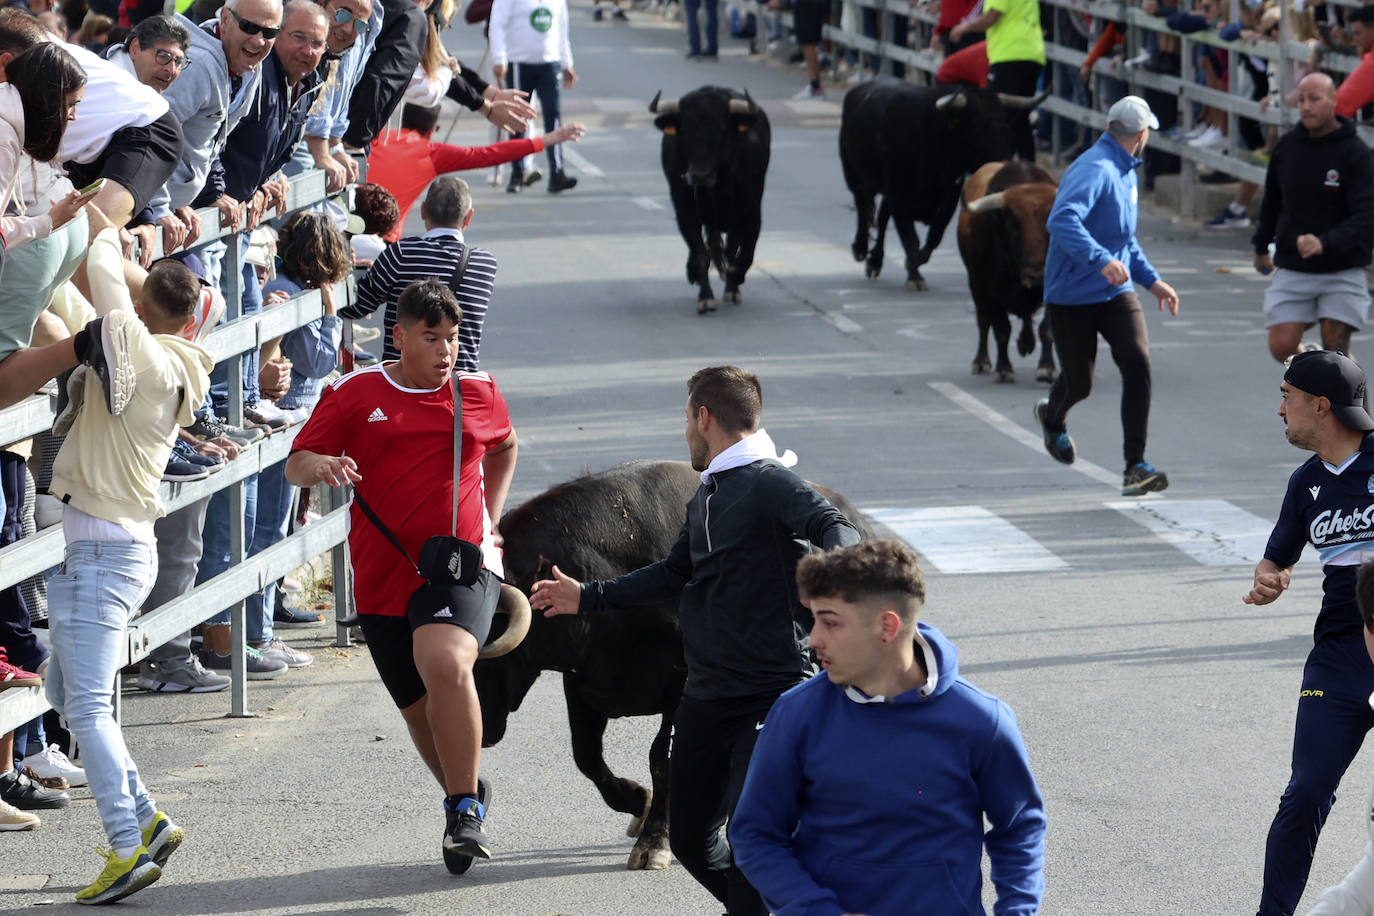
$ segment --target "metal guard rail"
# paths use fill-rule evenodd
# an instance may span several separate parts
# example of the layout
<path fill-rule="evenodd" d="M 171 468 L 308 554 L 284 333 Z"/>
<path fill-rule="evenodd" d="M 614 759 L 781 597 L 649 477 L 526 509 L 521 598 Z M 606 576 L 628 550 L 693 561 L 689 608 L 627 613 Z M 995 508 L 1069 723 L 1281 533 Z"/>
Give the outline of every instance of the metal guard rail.
<path fill-rule="evenodd" d="M 154 650 L 229 605 L 232 611 L 231 716 L 249 715 L 246 708 L 246 665 L 244 643 L 244 599 L 324 552 L 330 550 L 334 578 L 336 619 L 348 613 L 346 540 L 348 520 L 340 491 L 330 489 L 330 510 L 317 521 L 253 556 L 244 558 L 242 480 L 286 458 L 298 429 L 291 427 L 247 447 L 218 473 L 198 481 L 160 484 L 161 497 L 169 513 L 223 490 L 230 491 L 231 566 L 223 573 L 155 609 L 145 611 L 129 624 L 119 668 L 140 662 Z M 238 296 L 226 296 L 226 320 L 202 342 L 218 363 L 229 362 L 231 420 L 241 418 L 242 404 L 240 356 L 324 315 L 319 291 L 311 289 L 254 316 L 241 317 Z M 0 549 L 0 589 L 14 585 L 62 562 L 65 545 L 60 522 Z M 50 428 L 55 415 L 55 398 L 36 395 L 0 412 L 0 446 L 16 443 Z M 0 735 L 17 728 L 50 708 L 41 687 L 11 688 L 0 693 Z M 203 231 L 193 250 L 221 240 L 227 241 L 223 269 L 233 293 L 242 265 L 240 235 L 221 225 L 219 211 L 213 207 L 199 210 Z M 291 178 L 287 214 L 340 195 L 326 195 L 324 172 L 312 169 Z M 342 306 L 356 298 L 352 277 L 335 285 L 335 301 Z M 346 627 L 336 627 L 339 645 L 348 643 Z M 160 234 L 154 255 L 162 255 Z M 114 690 L 118 715 L 120 691 Z"/>

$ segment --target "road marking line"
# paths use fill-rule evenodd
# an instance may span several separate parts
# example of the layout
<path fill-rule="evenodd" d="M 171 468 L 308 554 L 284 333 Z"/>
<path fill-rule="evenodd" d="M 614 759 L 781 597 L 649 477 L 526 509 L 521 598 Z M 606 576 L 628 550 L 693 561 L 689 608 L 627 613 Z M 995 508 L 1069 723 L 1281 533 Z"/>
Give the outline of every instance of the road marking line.
<path fill-rule="evenodd" d="M 665 209 L 663 205 L 653 198 L 647 196 L 631 197 L 632 202 L 644 209 L 650 211 L 660 211 Z"/>
<path fill-rule="evenodd" d="M 934 508 L 887 508 L 865 509 L 865 514 L 890 528 L 924 556 L 931 565 L 944 574 L 965 574 L 1048 571 L 1069 569 L 1068 564 L 1010 523 L 980 506 L 954 506 Z"/>
<path fill-rule="evenodd" d="M 1042 437 L 1020 426 L 952 383 L 944 382 L 929 382 L 930 386 L 976 418 L 988 424 L 998 431 L 1040 453 L 1044 453 L 1044 442 Z M 1097 481 L 1119 489 L 1121 485 L 1121 476 L 1089 461 L 1080 458 L 1068 468 L 1076 470 Z"/>
<path fill-rule="evenodd" d="M 1271 523 L 1224 500 L 1216 499 L 1153 501 L 1138 500 L 1107 501 L 1105 505 L 1123 514 L 1204 566 L 1253 565 L 1261 559 L 1272 528 Z"/>
<path fill-rule="evenodd" d="M 834 314 L 824 310 L 820 310 L 821 317 L 843 333 L 854 334 L 863 332 L 863 326 L 844 315 Z"/>
<path fill-rule="evenodd" d="M 594 165 L 578 152 L 566 146 L 565 144 L 563 152 L 564 158 L 584 174 L 591 177 L 604 177 L 604 172 Z"/>

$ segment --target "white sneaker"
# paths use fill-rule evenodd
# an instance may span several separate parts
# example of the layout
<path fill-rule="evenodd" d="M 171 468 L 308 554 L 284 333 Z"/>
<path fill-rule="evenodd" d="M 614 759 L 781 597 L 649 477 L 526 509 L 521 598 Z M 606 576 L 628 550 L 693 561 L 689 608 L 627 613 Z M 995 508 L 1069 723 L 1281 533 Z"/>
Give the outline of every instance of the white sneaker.
<path fill-rule="evenodd" d="M 291 647 L 279 638 L 274 637 L 268 644 L 254 647 L 266 658 L 279 660 L 286 664 L 288 668 L 299 668 L 308 666 L 313 663 L 313 657 L 307 653 Z"/>
<path fill-rule="evenodd" d="M 24 757 L 18 769 L 29 766 L 42 778 L 60 777 L 66 780 L 71 787 L 87 786 L 87 778 L 84 770 L 71 762 L 56 744 L 50 744 L 43 751 Z"/>
<path fill-rule="evenodd" d="M 41 821 L 39 817 L 29 812 L 22 811 L 8 803 L 0 800 L 0 831 L 18 831 L 34 829 L 40 825 Z"/>
<path fill-rule="evenodd" d="M 1209 125 L 1201 134 L 1189 140 L 1188 145 L 1193 148 L 1206 149 L 1221 147 L 1225 145 L 1227 140 L 1226 136 L 1217 126 Z"/>
<path fill-rule="evenodd" d="M 274 402 L 264 399 L 260 399 L 250 408 L 260 416 L 270 421 L 277 419 L 290 421 L 288 412 L 278 407 Z"/>
<path fill-rule="evenodd" d="M 791 97 L 794 100 L 825 99 L 825 94 L 823 88 L 819 88 L 813 89 L 809 83 Z"/>
<path fill-rule="evenodd" d="M 282 418 L 287 420 L 292 425 L 298 425 L 303 423 L 309 418 L 311 411 L 310 407 L 302 406 L 294 408 L 279 409 L 282 415 Z"/>

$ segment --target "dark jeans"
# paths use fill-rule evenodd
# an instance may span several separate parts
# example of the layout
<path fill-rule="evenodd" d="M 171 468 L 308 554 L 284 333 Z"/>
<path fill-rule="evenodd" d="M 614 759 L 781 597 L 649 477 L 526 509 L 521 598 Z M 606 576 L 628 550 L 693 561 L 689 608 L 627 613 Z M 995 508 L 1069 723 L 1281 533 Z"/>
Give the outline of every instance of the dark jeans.
<path fill-rule="evenodd" d="M 1035 96 L 1042 65 L 1033 61 L 1003 61 L 989 67 L 988 87 L 1000 93 L 1028 97 Z M 1017 109 L 1007 111 L 1007 121 L 1012 134 L 1012 153 L 1024 161 L 1035 163 L 1035 148 L 1032 128 L 1028 119 L 1030 111 Z"/>
<path fill-rule="evenodd" d="M 1334 802 L 1337 786 L 1374 722 L 1368 699 L 1374 688 L 1374 668 L 1359 634 L 1325 638 L 1310 651 L 1305 666 L 1297 711 L 1292 756 L 1292 774 L 1268 834 L 1259 916 L 1290 916 L 1298 904 L 1306 884 L 1319 834 Z"/>
<path fill-rule="evenodd" d="M 718 51 L 718 16 L 719 0 L 683 0 L 689 52 L 693 54 L 703 54 L 702 41 L 698 26 L 698 13 L 704 4 L 705 10 L 705 55 L 716 55 Z"/>
<path fill-rule="evenodd" d="M 1061 370 L 1050 392 L 1044 423 L 1050 430 L 1062 430 L 1069 410 L 1090 395 L 1093 382 L 1099 334 L 1110 345 L 1112 357 L 1122 374 L 1121 416 L 1124 436 L 1123 451 L 1127 469 L 1144 459 L 1151 394 L 1151 381 L 1147 330 L 1139 301 L 1134 292 L 1126 292 L 1105 303 L 1066 306 L 1046 304 Z"/>
<path fill-rule="evenodd" d="M 777 696 L 771 695 L 742 699 L 700 700 L 684 697 L 676 711 L 670 755 L 670 798 L 669 805 L 670 841 L 673 854 L 701 885 L 727 907 L 727 916 L 767 916 L 768 910 L 761 897 L 733 863 L 729 845 L 720 829 L 735 810 L 758 734 L 757 727 L 763 721 Z"/>
<path fill-rule="evenodd" d="M 507 74 L 507 88 L 516 88 L 529 93 L 532 99 L 537 94 L 543 114 L 545 134 L 551 132 L 561 125 L 561 64 L 557 62 L 544 63 L 512 63 Z M 563 171 L 561 144 L 545 147 L 551 173 L 555 174 Z M 511 163 L 512 178 L 518 178 L 524 175 L 524 159 L 518 159 Z M 526 137 L 527 131 L 511 135 L 517 138 Z"/>
<path fill-rule="evenodd" d="M 907 46 L 909 22 L 907 14 L 889 15 L 885 24 L 891 29 L 890 33 L 882 36 L 889 44 L 904 48 Z M 879 11 L 868 7 L 861 7 L 863 34 L 867 37 L 876 39 L 880 37 L 879 30 Z M 883 59 L 876 54 L 868 54 L 867 59 L 870 70 L 874 73 L 879 73 Z M 905 79 L 906 65 L 896 60 L 891 65 L 891 74 L 898 79 Z"/>
<path fill-rule="evenodd" d="M 17 584 L 0 590 L 0 644 L 7 652 L 10 663 L 31 671 L 35 670 L 49 654 L 32 631 L 30 614 L 19 585 Z M 0 501 L 0 546 L 6 546 L 22 538 L 22 517 L 27 484 L 25 460 L 13 452 L 0 451 L 0 492 L 4 493 Z"/>

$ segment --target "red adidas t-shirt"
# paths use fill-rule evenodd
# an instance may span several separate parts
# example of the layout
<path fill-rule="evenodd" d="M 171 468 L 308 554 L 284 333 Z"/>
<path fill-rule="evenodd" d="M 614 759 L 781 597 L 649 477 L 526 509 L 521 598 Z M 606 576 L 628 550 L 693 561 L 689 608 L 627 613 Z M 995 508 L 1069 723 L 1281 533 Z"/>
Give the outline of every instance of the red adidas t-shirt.
<path fill-rule="evenodd" d="M 450 533 L 452 520 L 453 404 L 451 383 L 432 390 L 402 388 L 379 365 L 347 374 L 326 388 L 291 450 L 352 457 L 362 478 L 355 486 L 372 509 L 392 531 L 415 560 L 424 541 L 431 536 Z M 460 374 L 463 398 L 462 453 L 457 537 L 481 544 L 487 532 L 481 459 L 489 449 L 505 441 L 513 431 L 507 406 L 493 379 L 484 372 Z M 404 617 L 408 600 L 424 581 L 354 503 L 351 508 L 349 542 L 358 612 Z"/>

